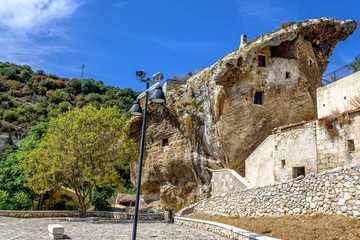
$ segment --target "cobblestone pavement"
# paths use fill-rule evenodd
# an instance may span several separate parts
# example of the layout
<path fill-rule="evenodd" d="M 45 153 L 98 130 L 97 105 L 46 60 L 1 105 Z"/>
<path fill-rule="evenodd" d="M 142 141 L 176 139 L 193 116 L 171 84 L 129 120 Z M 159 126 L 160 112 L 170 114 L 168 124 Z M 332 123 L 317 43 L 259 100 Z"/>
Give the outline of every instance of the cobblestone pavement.
<path fill-rule="evenodd" d="M 22 218 L 0 217 L 0 240 L 24 239 L 25 240 L 30 239 L 34 240 L 43 239 L 50 239 L 47 228 L 48 228 L 48 224 L 59 224 L 65 227 L 65 239 L 88 240 L 109 240 L 113 239 L 120 240 L 126 240 L 131 239 L 132 233 L 133 222 L 127 221 L 127 222 L 111 219 L 100 219 L 99 221 L 77 222 L 69 222 L 62 218 Z M 163 221 L 142 222 L 140 221 L 137 226 L 137 239 L 147 239 L 154 240 L 163 239 L 170 240 L 174 239 L 185 240 L 200 240 L 204 239 L 209 240 L 225 240 L 226 238 L 216 234 L 202 230 L 172 224 L 168 224 Z"/>

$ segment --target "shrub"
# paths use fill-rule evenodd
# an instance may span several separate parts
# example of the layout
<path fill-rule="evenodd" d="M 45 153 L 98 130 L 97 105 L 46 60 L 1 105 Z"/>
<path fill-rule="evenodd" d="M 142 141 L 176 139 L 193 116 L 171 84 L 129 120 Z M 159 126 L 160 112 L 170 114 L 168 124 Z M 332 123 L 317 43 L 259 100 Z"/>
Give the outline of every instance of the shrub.
<path fill-rule="evenodd" d="M 12 110 L 8 110 L 4 113 L 3 117 L 5 121 L 12 122 L 16 121 L 18 118 L 18 116 L 16 112 Z"/>
<path fill-rule="evenodd" d="M 78 108 L 82 108 L 85 104 L 85 102 L 83 101 L 78 101 L 76 104 L 76 105 Z"/>
<path fill-rule="evenodd" d="M 1 131 L 4 132 L 10 132 L 14 130 L 14 126 L 11 124 L 2 124 L 2 126 Z"/>
<path fill-rule="evenodd" d="M 91 93 L 85 96 L 85 98 L 86 102 L 92 102 L 96 101 L 101 102 L 101 95 L 97 93 Z"/>
<path fill-rule="evenodd" d="M 93 79 L 90 79 L 86 80 L 82 80 L 81 83 L 81 91 L 83 94 L 96 93 L 100 92 L 100 88 L 99 87 Z"/>
<path fill-rule="evenodd" d="M 48 77 L 49 78 L 56 80 L 60 78 L 59 76 L 53 74 L 49 74 Z"/>
<path fill-rule="evenodd" d="M 103 188 L 97 187 L 94 192 L 94 196 L 92 201 L 92 205 L 94 205 L 96 211 L 108 211 L 111 206 L 109 199 L 115 191 L 115 188 L 111 187 Z"/>
<path fill-rule="evenodd" d="M 338 116 L 328 116 L 322 120 L 322 122 L 330 138 L 333 139 L 337 136 L 339 135 L 338 131 L 335 125 L 336 121 L 338 121 Z"/>
<path fill-rule="evenodd" d="M 81 81 L 75 78 L 74 78 L 70 81 L 70 85 L 75 91 L 75 92 L 79 93 L 81 90 Z"/>
<path fill-rule="evenodd" d="M 90 105 L 98 109 L 98 111 L 101 107 L 101 106 L 100 102 L 96 101 L 92 101 L 94 102 L 90 102 Z"/>
<path fill-rule="evenodd" d="M 46 78 L 46 76 L 40 75 L 35 75 L 31 77 L 30 80 L 32 82 L 41 82 L 45 80 Z"/>
<path fill-rule="evenodd" d="M 59 104 L 59 108 L 61 112 L 65 112 L 71 110 L 71 104 L 68 102 L 62 102 Z"/>
<path fill-rule="evenodd" d="M 37 75 L 45 75 L 45 74 L 44 70 L 37 70 L 36 74 L 37 72 Z"/>
<path fill-rule="evenodd" d="M 281 21 L 279 25 L 280 25 L 280 28 L 285 28 L 290 26 L 296 24 L 296 22 L 290 22 L 290 23 L 286 20 L 282 21 Z"/>
<path fill-rule="evenodd" d="M 20 123 L 24 123 L 28 121 L 27 120 L 26 117 L 21 116 L 21 117 L 18 118 L 18 122 Z"/>
<path fill-rule="evenodd" d="M 67 206 L 66 201 L 72 200 L 72 198 L 71 197 L 64 194 L 63 194 L 59 197 L 61 197 L 61 201 L 57 202 L 56 203 L 52 205 L 50 209 L 53 210 L 77 210 L 77 207 L 72 205 L 68 205 Z"/>
<path fill-rule="evenodd" d="M 56 80 L 56 84 L 57 88 L 64 88 L 65 86 L 65 84 L 63 80 Z"/>
<path fill-rule="evenodd" d="M 49 78 L 45 80 L 43 85 L 48 89 L 56 89 L 56 81 L 52 79 L 49 79 Z"/>
<path fill-rule="evenodd" d="M 1 77 L 2 75 L 4 79 L 12 80 L 16 80 L 18 77 L 16 73 L 16 72 L 13 67 L 4 67 L 6 68 L 1 68 L 0 71 Z"/>
<path fill-rule="evenodd" d="M 29 71 L 27 70 L 22 70 L 20 73 L 20 75 L 19 80 L 24 83 L 28 82 L 31 77 L 31 75 Z"/>

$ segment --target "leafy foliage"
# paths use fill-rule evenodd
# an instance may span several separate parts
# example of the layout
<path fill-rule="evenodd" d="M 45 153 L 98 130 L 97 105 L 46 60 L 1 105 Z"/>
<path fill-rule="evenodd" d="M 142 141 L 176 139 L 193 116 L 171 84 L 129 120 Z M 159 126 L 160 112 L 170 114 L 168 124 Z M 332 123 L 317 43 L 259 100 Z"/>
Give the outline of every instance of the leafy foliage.
<path fill-rule="evenodd" d="M 108 211 L 111 206 L 109 199 L 115 191 L 117 189 L 112 186 L 108 186 L 110 187 L 101 188 L 103 187 L 96 187 L 94 192 L 94 196 L 92 201 L 92 205 L 94 205 L 96 211 Z"/>
<path fill-rule="evenodd" d="M 355 72 L 359 71 L 360 69 L 360 55 L 359 55 L 357 56 L 356 56 L 354 61 L 352 63 L 351 62 L 349 66 L 352 71 Z"/>
<path fill-rule="evenodd" d="M 71 80 L 54 75 L 48 74 L 41 70 L 35 72 L 27 65 L 18 65 L 6 62 L 7 63 L 0 62 L 0 119 L 4 120 L 6 124 L 12 124 L 13 128 L 25 130 L 41 122 L 47 122 L 51 117 L 55 117 L 60 113 L 68 110 L 69 104 L 72 109 L 90 105 L 94 106 L 99 109 L 103 106 L 110 107 L 116 106 L 126 115 L 138 94 L 131 89 L 121 89 L 110 86 L 105 86 L 103 82 L 92 79 L 88 79 L 80 80 L 75 78 Z"/>
<path fill-rule="evenodd" d="M 87 106 L 83 108 L 61 114 L 56 118 L 52 119 L 49 124 L 49 128 L 45 139 L 41 141 L 39 147 L 34 149 L 26 154 L 23 163 L 24 170 L 29 175 L 28 186 L 34 191 L 39 194 L 45 193 L 63 185 L 70 185 L 75 191 L 79 200 L 79 210 L 81 216 L 85 216 L 87 210 L 92 200 L 92 188 L 97 186 L 106 187 L 120 182 L 119 176 L 117 169 L 123 168 L 124 164 L 136 159 L 137 155 L 135 143 L 128 136 L 128 120 L 125 115 L 121 114 L 117 108 L 102 108 L 99 110 L 91 106 Z"/>
<path fill-rule="evenodd" d="M 29 188 L 25 187 L 25 183 L 27 182 L 27 176 L 23 172 L 23 168 L 20 163 L 21 161 L 22 153 L 28 151 L 37 147 L 47 130 L 48 125 L 44 123 L 33 128 L 30 132 L 27 138 L 22 141 L 20 145 L 20 149 L 18 150 L 13 147 L 8 150 L 1 156 L 0 165 L 0 209 L 5 210 L 27 210 L 33 205 L 33 201 L 36 196 Z"/>
<path fill-rule="evenodd" d="M 25 188 L 24 184 L 26 181 L 26 176 L 22 172 L 22 168 L 18 165 L 19 153 L 12 149 L 3 154 L 0 163 L 0 209 L 5 210 L 25 210 L 29 208 L 32 204 L 32 197 L 29 193 L 29 189 Z"/>
<path fill-rule="evenodd" d="M 282 28 L 285 28 L 293 25 L 297 23 L 293 21 L 291 22 L 286 21 L 288 20 L 283 20 L 285 21 L 281 21 L 279 25 L 281 29 Z"/>

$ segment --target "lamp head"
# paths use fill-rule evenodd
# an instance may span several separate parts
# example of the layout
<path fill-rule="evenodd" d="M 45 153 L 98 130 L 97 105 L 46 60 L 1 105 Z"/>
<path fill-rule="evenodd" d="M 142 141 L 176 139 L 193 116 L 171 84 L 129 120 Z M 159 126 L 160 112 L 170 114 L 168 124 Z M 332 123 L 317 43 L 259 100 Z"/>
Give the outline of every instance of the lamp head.
<path fill-rule="evenodd" d="M 155 79 L 159 81 L 161 81 L 164 77 L 163 73 L 159 72 L 153 75 L 153 79 Z"/>
<path fill-rule="evenodd" d="M 133 105 L 129 111 L 129 113 L 133 116 L 140 116 L 142 115 L 142 111 L 139 100 L 136 100 Z"/>
<path fill-rule="evenodd" d="M 143 70 L 138 70 L 140 71 L 136 71 L 136 74 L 138 78 L 142 79 L 146 76 L 146 72 Z"/>
<path fill-rule="evenodd" d="M 150 98 L 150 101 L 156 103 L 165 103 L 166 101 L 165 95 L 164 94 L 160 85 L 158 85 L 155 89 Z"/>

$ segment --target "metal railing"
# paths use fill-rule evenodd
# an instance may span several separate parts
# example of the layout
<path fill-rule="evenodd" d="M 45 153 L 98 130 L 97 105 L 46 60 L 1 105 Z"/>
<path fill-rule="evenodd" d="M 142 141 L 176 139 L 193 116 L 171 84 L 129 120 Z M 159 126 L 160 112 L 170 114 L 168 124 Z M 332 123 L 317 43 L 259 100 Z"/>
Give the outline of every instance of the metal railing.
<path fill-rule="evenodd" d="M 355 61 L 351 63 L 346 65 L 326 75 L 322 77 L 322 81 L 324 85 L 327 85 L 345 77 L 346 77 L 358 71 L 359 70 L 354 67 L 351 67 L 355 65 Z"/>

